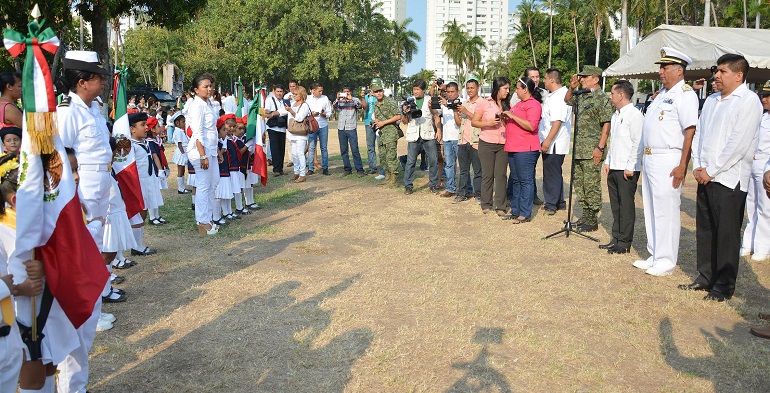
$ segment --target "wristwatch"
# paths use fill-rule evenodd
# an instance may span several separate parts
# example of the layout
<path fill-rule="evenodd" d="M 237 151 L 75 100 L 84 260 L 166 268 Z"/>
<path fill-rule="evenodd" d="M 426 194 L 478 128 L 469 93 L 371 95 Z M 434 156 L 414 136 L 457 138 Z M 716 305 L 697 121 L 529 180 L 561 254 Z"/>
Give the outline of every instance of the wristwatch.
<path fill-rule="evenodd" d="M 605 151 L 605 147 L 601 147 L 598 145 L 596 145 L 596 149 L 601 150 L 599 151 L 603 153 Z"/>

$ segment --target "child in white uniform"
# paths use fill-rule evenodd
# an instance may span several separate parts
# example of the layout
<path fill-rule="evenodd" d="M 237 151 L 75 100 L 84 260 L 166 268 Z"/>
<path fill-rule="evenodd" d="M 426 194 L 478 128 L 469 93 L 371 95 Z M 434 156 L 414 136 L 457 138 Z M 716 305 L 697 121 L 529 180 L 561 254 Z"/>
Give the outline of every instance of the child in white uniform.
<path fill-rule="evenodd" d="M 170 120 L 173 125 L 173 131 L 172 140 L 176 147 L 174 154 L 171 161 L 177 165 L 177 188 L 179 194 L 187 194 L 191 192 L 185 187 L 184 182 L 185 169 L 188 162 L 187 155 L 185 150 L 187 145 L 189 142 L 189 138 L 185 132 L 186 124 L 186 120 L 182 112 L 176 112 Z"/>
<path fill-rule="evenodd" d="M 147 134 L 147 115 L 141 112 L 129 115 L 129 123 L 132 147 L 136 161 L 137 169 L 143 197 L 145 205 L 145 209 L 157 209 L 158 203 L 155 195 L 160 193 L 159 186 L 155 174 L 149 148 L 144 140 Z M 131 255 L 151 255 L 157 252 L 145 246 L 143 242 L 144 230 L 144 221 L 147 217 L 147 210 L 144 210 L 130 219 L 135 240 L 138 247 L 131 249 Z"/>

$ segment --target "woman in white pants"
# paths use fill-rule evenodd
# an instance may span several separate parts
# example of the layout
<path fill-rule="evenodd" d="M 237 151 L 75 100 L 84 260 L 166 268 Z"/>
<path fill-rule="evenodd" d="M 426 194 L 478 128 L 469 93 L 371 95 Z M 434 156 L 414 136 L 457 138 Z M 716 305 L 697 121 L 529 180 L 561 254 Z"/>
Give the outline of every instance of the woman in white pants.
<path fill-rule="evenodd" d="M 291 151 L 294 173 L 292 179 L 296 183 L 300 183 L 306 181 L 306 161 L 305 152 L 308 141 L 308 136 L 304 135 L 294 134 L 287 131 L 287 139 L 291 141 Z M 300 86 L 295 89 L 293 106 L 284 106 L 289 113 L 289 118 L 301 123 L 307 116 L 311 115 L 310 107 L 306 104 L 307 93 L 304 87 Z"/>
<path fill-rule="evenodd" d="M 195 205 L 195 214 L 199 233 L 212 235 L 218 233 L 218 228 L 213 222 L 213 207 L 215 202 L 214 193 L 219 181 L 219 175 L 217 147 L 218 135 L 215 126 L 215 115 L 209 101 L 213 91 L 213 79 L 210 75 L 202 74 L 194 78 L 192 88 L 195 97 L 187 108 L 187 114 L 186 118 L 192 133 L 187 146 L 187 152 L 188 158 L 195 170 L 197 191 Z"/>

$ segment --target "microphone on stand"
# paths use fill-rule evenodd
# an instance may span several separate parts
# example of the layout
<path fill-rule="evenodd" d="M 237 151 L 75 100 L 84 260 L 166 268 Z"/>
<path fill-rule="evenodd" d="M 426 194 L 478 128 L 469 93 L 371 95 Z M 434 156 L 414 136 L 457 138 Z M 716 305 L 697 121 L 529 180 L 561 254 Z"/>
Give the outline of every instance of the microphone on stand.
<path fill-rule="evenodd" d="M 580 95 L 593 92 L 593 89 L 581 89 L 579 90 L 575 90 L 571 93 L 574 95 Z"/>

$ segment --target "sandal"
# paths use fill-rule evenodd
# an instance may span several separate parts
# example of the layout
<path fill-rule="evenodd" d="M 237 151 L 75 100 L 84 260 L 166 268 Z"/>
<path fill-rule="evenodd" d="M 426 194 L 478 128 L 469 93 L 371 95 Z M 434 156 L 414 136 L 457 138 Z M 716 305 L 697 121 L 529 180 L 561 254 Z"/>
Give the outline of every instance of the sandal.
<path fill-rule="evenodd" d="M 128 259 L 123 259 L 125 260 L 113 260 L 112 265 L 114 268 L 121 269 L 126 269 L 137 265 L 137 263 L 133 261 Z"/>

